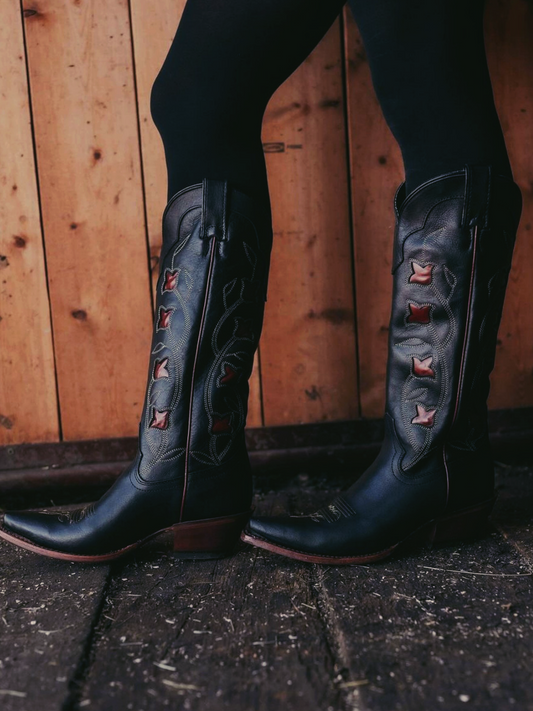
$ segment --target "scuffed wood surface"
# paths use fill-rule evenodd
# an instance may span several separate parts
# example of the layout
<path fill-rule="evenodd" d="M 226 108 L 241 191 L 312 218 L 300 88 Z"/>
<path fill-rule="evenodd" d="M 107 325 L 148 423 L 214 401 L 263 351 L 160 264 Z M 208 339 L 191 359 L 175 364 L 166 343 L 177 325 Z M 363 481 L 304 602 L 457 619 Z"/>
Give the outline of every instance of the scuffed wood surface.
<path fill-rule="evenodd" d="M 40 557 L 0 541 L 0 708 L 4 711 L 61 711 L 75 708 L 69 704 L 76 694 L 78 681 L 83 675 L 92 638 L 93 628 L 98 618 L 109 571 L 109 566 L 76 566 L 72 564 Z"/>
<path fill-rule="evenodd" d="M 532 663 L 533 653 L 533 531 L 532 526 L 533 468 L 498 466 L 499 500 L 494 514 L 495 530 L 484 539 L 417 552 L 374 565 L 345 567 L 305 565 L 241 545 L 233 557 L 217 561 L 181 561 L 163 550 L 158 542 L 108 569 L 55 562 L 0 544 L 0 690 L 2 709 L 56 711 L 175 708 L 208 711 L 273 711 L 282 708 L 291 711 L 426 711 L 430 709 L 493 711 L 533 711 Z M 314 479 L 300 473 L 282 492 L 257 492 L 257 510 L 262 513 L 311 511 L 349 483 L 343 477 Z"/>

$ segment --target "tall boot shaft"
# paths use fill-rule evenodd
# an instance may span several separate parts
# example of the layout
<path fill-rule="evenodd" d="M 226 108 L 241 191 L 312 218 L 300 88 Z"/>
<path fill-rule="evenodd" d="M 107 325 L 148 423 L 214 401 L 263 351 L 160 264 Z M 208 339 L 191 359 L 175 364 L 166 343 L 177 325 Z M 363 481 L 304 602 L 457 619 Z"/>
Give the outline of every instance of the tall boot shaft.
<path fill-rule="evenodd" d="M 116 559 L 164 530 L 172 537 L 174 549 L 182 555 L 218 555 L 230 551 L 250 513 L 252 486 L 250 465 L 244 441 L 249 379 L 262 326 L 272 235 L 268 213 L 257 202 L 222 181 L 205 180 L 177 193 L 169 202 L 163 214 L 163 242 L 157 286 L 153 335 L 145 400 L 139 428 L 139 445 L 137 455 L 99 502 L 66 514 L 22 512 L 6 513 L 0 531 L 0 537 L 44 555 L 78 561 L 99 561 Z"/>
<path fill-rule="evenodd" d="M 156 295 L 156 304 L 148 383 L 139 434 L 141 456 L 137 475 L 140 480 L 153 483 L 182 479 L 184 492 L 179 515 L 186 520 L 200 515 L 216 515 L 215 510 L 227 508 L 227 499 L 251 499 L 251 473 L 244 443 L 244 432 L 248 401 L 248 383 L 262 326 L 272 237 L 266 214 L 261 213 L 257 203 L 224 182 L 205 180 L 202 185 L 192 186 L 174 196 L 163 213 L 163 243 Z M 205 506 L 207 493 L 212 501 Z"/>
<path fill-rule="evenodd" d="M 393 293 L 388 346 L 387 390 L 384 443 L 375 462 L 351 487 L 322 509 L 308 516 L 271 519 L 250 519 L 244 539 L 252 544 L 297 559 L 319 563 L 361 563 L 384 558 L 413 538 L 430 541 L 481 532 L 494 502 L 494 472 L 487 431 L 486 402 L 505 290 L 521 208 L 521 195 L 518 186 L 507 178 L 492 175 L 491 168 L 467 166 L 464 170 L 436 177 L 405 197 L 405 186 L 400 186 L 395 201 L 397 219 L 393 255 Z"/>
<path fill-rule="evenodd" d="M 521 208 L 521 193 L 510 179 L 492 175 L 490 167 L 468 167 L 464 170 L 433 180 L 404 198 L 404 185 L 398 190 L 395 200 L 397 220 L 392 271 L 394 282 L 389 344 L 386 412 L 391 417 L 403 451 L 399 467 L 402 472 L 415 474 L 426 467 L 425 456 L 441 448 L 447 474 L 452 507 L 460 507 L 491 494 L 493 487 L 493 465 L 488 440 L 486 403 L 489 390 L 489 376 L 494 364 L 497 334 Z"/>

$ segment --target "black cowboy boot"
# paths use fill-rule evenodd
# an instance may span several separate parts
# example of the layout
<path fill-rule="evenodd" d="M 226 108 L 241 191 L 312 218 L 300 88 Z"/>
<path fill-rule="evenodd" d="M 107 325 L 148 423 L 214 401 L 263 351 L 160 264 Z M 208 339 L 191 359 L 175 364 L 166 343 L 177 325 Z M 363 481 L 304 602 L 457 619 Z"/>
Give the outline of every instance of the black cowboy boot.
<path fill-rule="evenodd" d="M 521 208 L 521 190 L 509 179 L 492 175 L 489 168 L 467 166 L 465 170 L 434 178 L 405 198 L 405 187 L 400 185 L 395 202 L 397 219 L 393 263 L 393 301 L 389 335 L 385 438 L 379 457 L 364 475 L 328 506 L 309 516 L 251 519 L 242 537 L 248 543 L 299 560 L 320 563 L 365 563 L 383 559 L 409 540 L 440 542 L 482 532 L 494 502 L 494 469 L 488 440 L 486 403 L 490 373 L 494 363 L 496 338 Z"/>
<path fill-rule="evenodd" d="M 149 374 L 145 402 L 139 430 L 139 448 L 135 460 L 97 503 L 71 513 L 57 514 L 22 512 L 5 513 L 0 536 L 18 545 L 47 556 L 76 561 L 102 561 L 115 559 L 164 530 L 172 534 L 174 550 L 185 555 L 209 557 L 227 553 L 235 544 L 250 513 L 252 490 L 250 465 L 244 439 L 249 379 L 262 325 L 272 235 L 269 218 L 253 200 L 224 182 L 205 180 L 174 195 L 163 213 L 163 238 Z"/>

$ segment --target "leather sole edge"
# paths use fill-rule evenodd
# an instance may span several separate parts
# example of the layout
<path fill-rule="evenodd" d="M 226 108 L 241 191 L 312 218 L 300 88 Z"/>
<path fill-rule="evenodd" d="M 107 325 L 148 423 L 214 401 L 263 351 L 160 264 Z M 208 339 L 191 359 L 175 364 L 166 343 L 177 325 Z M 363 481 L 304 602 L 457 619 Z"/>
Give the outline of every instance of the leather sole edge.
<path fill-rule="evenodd" d="M 51 558 L 73 562 L 89 563 L 112 562 L 134 551 L 155 538 L 163 534 L 172 534 L 172 543 L 170 547 L 178 557 L 192 559 L 196 556 L 200 559 L 223 557 L 229 554 L 238 541 L 240 534 L 251 514 L 251 511 L 233 516 L 183 522 L 159 530 L 123 548 L 107 553 L 94 555 L 69 553 L 41 546 L 0 526 L 0 538 L 26 550 Z"/>
<path fill-rule="evenodd" d="M 241 535 L 241 541 L 279 555 L 304 562 L 331 565 L 338 565 L 363 564 L 381 561 L 389 557 L 395 552 L 413 545 L 422 544 L 434 544 L 447 543 L 479 535 L 486 526 L 496 499 L 496 496 L 488 500 L 468 508 L 440 517 L 422 525 L 408 536 L 390 547 L 373 553 L 350 556 L 318 555 L 282 546 L 251 534 L 245 530 Z"/>

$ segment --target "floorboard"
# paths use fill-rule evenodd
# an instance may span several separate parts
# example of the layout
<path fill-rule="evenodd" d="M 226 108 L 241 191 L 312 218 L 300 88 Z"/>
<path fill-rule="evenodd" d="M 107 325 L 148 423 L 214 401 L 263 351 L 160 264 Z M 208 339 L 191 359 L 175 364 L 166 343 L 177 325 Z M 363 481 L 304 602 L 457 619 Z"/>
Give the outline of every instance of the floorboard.
<path fill-rule="evenodd" d="M 210 711 L 423 711 L 471 709 L 478 711 L 533 711 L 533 526 L 533 468 L 499 465 L 494 527 L 489 536 L 458 545 L 418 551 L 375 565 L 344 567 L 306 565 L 241 545 L 234 556 L 218 561 L 181 561 L 170 554 L 156 540 L 132 557 L 109 567 L 81 566 L 45 559 L 0 543 L 0 593 L 2 600 L 0 647 L 0 708 L 4 711 L 129 711 L 155 711 L 163 708 Z M 349 483 L 344 476 L 312 478 L 301 472 L 281 490 L 257 493 L 257 512 L 274 513 L 286 510 L 297 514 L 314 510 Z"/>
<path fill-rule="evenodd" d="M 78 684 L 82 677 L 86 666 L 86 652 L 105 592 L 109 568 L 105 566 L 77 566 L 73 564 L 40 557 L 32 553 L 16 548 L 4 541 L 0 541 L 0 708 L 4 711 L 70 711 L 77 697 Z"/>
<path fill-rule="evenodd" d="M 92 650 L 93 661 L 79 705 L 106 711 L 113 709 L 131 709 L 147 711 L 164 708 L 200 709 L 207 711 L 229 708 L 247 710 L 339 709 L 342 699 L 335 678 L 334 660 L 327 643 L 312 581 L 312 569 L 243 546 L 234 557 L 217 561 L 186 562 L 154 551 L 116 570 Z M 262 497 L 258 507 L 265 512 L 284 509 L 287 497 L 278 494 Z"/>

